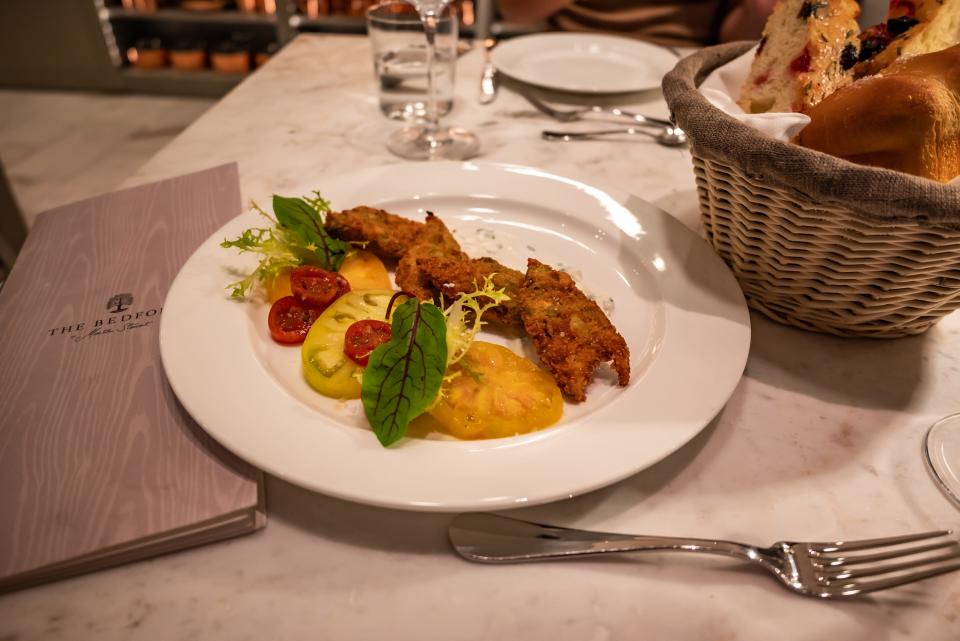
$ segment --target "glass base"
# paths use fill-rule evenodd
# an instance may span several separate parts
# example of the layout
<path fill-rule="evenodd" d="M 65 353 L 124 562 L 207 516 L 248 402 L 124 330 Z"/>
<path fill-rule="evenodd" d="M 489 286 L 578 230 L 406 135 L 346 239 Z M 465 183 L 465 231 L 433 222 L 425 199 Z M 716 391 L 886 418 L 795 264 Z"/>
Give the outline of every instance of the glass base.
<path fill-rule="evenodd" d="M 923 446 L 924 458 L 929 470 L 942 491 L 956 506 L 960 507 L 960 414 L 953 414 L 942 419 L 933 425 L 927 432 Z"/>
<path fill-rule="evenodd" d="M 393 133 L 388 139 L 387 144 L 388 150 L 399 157 L 412 160 L 465 160 L 476 156 L 479 151 L 479 140 L 474 134 L 464 129 L 455 127 L 445 128 L 432 128 L 425 125 L 415 125 L 406 127 Z"/>

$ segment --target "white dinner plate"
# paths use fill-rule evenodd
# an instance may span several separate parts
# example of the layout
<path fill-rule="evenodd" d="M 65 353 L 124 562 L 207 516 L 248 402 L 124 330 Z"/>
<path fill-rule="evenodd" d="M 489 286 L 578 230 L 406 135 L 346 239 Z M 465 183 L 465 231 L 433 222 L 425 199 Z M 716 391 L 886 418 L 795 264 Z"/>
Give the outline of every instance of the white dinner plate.
<path fill-rule="evenodd" d="M 276 476 L 318 492 L 373 505 L 436 511 L 489 510 L 548 502 L 576 495 L 616 482 L 662 459 L 696 435 L 722 408 L 742 374 L 750 342 L 749 318 L 741 291 L 728 269 L 707 244 L 670 216 L 637 198 L 608 193 L 576 181 L 521 166 L 474 163 L 421 163 L 370 168 L 338 177 L 319 177 L 288 196 L 317 189 L 338 209 L 367 204 L 417 218 L 432 210 L 448 224 L 469 254 L 494 256 L 513 268 L 524 269 L 527 255 L 570 271 L 603 306 L 631 348 L 631 384 L 618 388 L 611 371 L 603 365 L 583 404 L 567 403 L 561 423 L 536 433 L 501 439 L 473 441 L 408 438 L 385 450 L 368 427 L 359 401 L 335 401 L 314 393 L 301 377 L 299 348 L 278 345 L 268 336 L 266 302 L 229 299 L 224 286 L 255 265 L 255 258 L 220 248 L 219 243 L 265 221 L 255 213 L 242 213 L 205 241 L 180 270 L 165 301 L 160 331 L 161 354 L 169 381 L 185 408 L 213 437 L 242 458 Z M 527 341 L 483 332 L 485 338 L 534 354 Z"/>
<path fill-rule="evenodd" d="M 514 38 L 500 43 L 493 51 L 493 63 L 498 70 L 520 81 L 537 86 L 563 91 L 585 93 L 616 93 L 642 91 L 660 87 L 663 76 L 675 66 L 677 58 L 667 50 L 645 42 L 610 35 L 570 33 L 545 33 Z"/>

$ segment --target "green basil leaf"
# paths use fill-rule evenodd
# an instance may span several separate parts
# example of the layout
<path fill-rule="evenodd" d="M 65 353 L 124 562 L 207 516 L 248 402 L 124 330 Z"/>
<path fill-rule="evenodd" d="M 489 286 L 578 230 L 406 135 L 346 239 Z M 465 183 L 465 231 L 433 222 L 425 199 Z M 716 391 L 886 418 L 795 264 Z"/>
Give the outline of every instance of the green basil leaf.
<path fill-rule="evenodd" d="M 272 203 L 275 216 L 281 225 L 290 229 L 295 229 L 303 227 L 308 228 L 316 224 L 322 227 L 322 221 L 317 212 L 302 199 L 274 195 Z"/>
<path fill-rule="evenodd" d="M 377 347 L 372 353 L 363 376 L 361 398 L 366 415 L 377 437 L 383 446 L 389 446 L 404 436 L 409 422 L 428 408 L 438 394 L 446 367 L 447 354 L 445 317 L 437 306 L 411 298 L 399 306 L 393 315 L 391 340 Z"/>
<path fill-rule="evenodd" d="M 325 229 L 323 216 L 326 211 L 327 203 L 319 198 L 308 201 L 302 198 L 292 198 L 273 195 L 273 209 L 279 224 L 299 237 L 304 245 L 309 246 L 314 254 L 317 263 L 324 268 L 335 271 L 339 269 L 349 245 L 344 241 L 331 237 Z"/>

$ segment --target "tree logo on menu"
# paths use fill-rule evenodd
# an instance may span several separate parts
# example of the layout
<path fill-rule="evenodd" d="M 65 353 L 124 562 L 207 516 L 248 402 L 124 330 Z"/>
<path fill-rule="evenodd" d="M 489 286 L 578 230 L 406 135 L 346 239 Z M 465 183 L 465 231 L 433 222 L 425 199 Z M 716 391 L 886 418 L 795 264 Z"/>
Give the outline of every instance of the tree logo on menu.
<path fill-rule="evenodd" d="M 110 313 L 119 313 L 125 311 L 132 305 L 134 300 L 132 295 L 128 293 L 124 293 L 115 295 L 109 299 L 106 308 Z"/>

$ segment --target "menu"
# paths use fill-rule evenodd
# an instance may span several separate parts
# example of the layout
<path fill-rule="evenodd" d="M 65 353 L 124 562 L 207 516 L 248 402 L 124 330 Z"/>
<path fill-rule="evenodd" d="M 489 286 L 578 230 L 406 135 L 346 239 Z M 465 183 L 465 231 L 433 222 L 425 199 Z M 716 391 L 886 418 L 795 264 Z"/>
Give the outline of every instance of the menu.
<path fill-rule="evenodd" d="M 200 243 L 242 210 L 236 164 L 231 164 L 86 200 L 39 215 L 0 295 L 0 526 L 0 592 L 254 531 L 265 524 L 262 473 L 231 455 L 203 432 L 180 406 L 166 380 L 160 358 L 158 331 L 166 292 L 180 267 Z"/>

